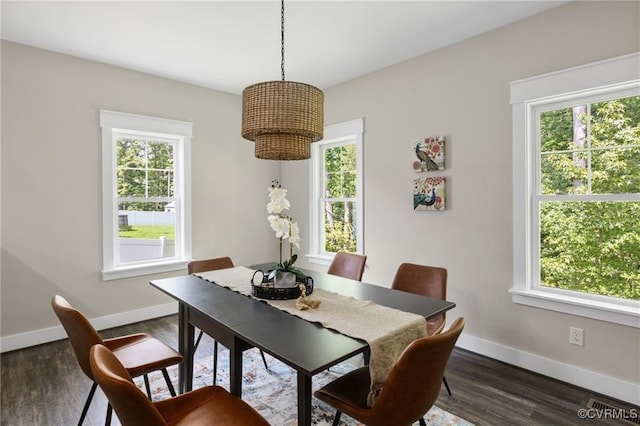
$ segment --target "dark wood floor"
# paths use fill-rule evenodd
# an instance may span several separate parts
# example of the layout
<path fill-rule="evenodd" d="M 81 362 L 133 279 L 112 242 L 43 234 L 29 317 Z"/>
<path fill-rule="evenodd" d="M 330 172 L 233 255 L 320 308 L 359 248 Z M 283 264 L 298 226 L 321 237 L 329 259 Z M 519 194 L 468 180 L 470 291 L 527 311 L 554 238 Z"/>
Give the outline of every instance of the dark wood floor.
<path fill-rule="evenodd" d="M 619 420 L 581 420 L 577 412 L 585 407 L 591 398 L 629 410 L 639 408 L 616 400 L 463 350 L 455 349 L 450 359 L 446 375 L 454 395 L 449 396 L 443 387 L 436 405 L 477 425 L 575 425 L 582 424 L 605 425 L 626 425 L 630 423 Z M 9 426 L 26 425 L 32 426 L 43 425 L 63 426 L 76 424 L 91 383 L 80 369 L 68 342 L 64 340 L 7 353 L 1 355 L 1 401 L 0 424 Z M 146 332 L 177 348 L 177 317 L 174 315 L 101 332 L 104 338 L 138 332 Z M 102 393 L 98 390 L 84 425 L 104 425 L 106 401 Z M 205 336 L 196 354 L 197 358 L 210 357 L 212 352 L 211 340 Z"/>

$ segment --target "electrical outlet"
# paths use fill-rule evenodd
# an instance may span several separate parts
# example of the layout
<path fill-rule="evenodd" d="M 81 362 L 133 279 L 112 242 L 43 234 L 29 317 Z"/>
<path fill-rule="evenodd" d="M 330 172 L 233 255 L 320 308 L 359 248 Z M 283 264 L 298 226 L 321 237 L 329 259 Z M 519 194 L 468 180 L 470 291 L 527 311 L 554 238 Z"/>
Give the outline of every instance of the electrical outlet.
<path fill-rule="evenodd" d="M 581 328 L 579 328 L 571 326 L 570 328 L 570 332 L 569 343 L 580 346 L 584 346 L 584 330 Z"/>

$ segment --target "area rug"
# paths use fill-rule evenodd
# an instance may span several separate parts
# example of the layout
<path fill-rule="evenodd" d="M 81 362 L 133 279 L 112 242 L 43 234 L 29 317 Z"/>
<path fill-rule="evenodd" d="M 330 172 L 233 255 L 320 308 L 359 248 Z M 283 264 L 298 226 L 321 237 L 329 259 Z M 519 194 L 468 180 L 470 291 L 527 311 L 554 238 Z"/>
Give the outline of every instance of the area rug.
<path fill-rule="evenodd" d="M 269 368 L 265 369 L 259 352 L 256 348 L 243 352 L 243 371 L 242 398 L 253 407 L 273 426 L 297 426 L 297 395 L 296 374 L 294 370 L 276 359 L 265 354 Z M 424 417 L 427 425 L 434 426 L 473 426 L 472 424 L 435 406 Z M 336 378 L 357 367 L 357 358 L 333 366 L 328 370 L 313 377 L 313 389 L 317 389 Z M 212 384 L 212 356 L 194 362 L 194 389 Z M 313 397 L 312 402 L 312 424 L 320 426 L 331 425 L 336 410 Z M 218 361 L 217 384 L 229 390 L 229 351 L 220 346 Z M 166 384 L 161 374 L 150 374 L 150 380 L 153 399 L 158 400 L 170 397 Z M 340 425 L 353 426 L 362 424 L 343 414 Z M 168 369 L 175 387 L 177 384 L 177 366 Z M 144 390 L 141 379 L 137 385 Z"/>

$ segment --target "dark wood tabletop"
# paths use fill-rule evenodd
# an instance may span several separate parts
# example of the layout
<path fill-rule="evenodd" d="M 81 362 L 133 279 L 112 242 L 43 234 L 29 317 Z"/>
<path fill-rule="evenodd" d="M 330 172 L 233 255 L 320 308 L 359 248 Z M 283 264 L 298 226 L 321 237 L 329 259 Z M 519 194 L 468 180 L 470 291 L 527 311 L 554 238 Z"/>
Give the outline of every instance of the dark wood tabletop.
<path fill-rule="evenodd" d="M 179 302 L 179 350 L 186 357 L 180 369 L 180 391 L 190 390 L 192 386 L 194 325 L 204 331 L 230 350 L 230 391 L 241 397 L 242 369 L 242 351 L 255 346 L 268 353 L 296 370 L 298 375 L 298 425 L 308 425 L 311 421 L 311 379 L 313 375 L 368 349 L 368 344 L 364 341 L 346 336 L 272 307 L 261 301 L 241 294 L 194 276 L 181 276 L 150 281 L 152 285 Z M 309 270 L 303 270 L 314 279 L 314 289 L 320 288 L 362 300 L 370 300 L 378 304 L 421 315 L 428 319 L 455 307 L 454 303 L 403 292 L 375 285 L 363 283 Z M 273 263 L 250 266 L 254 269 L 268 269 Z"/>

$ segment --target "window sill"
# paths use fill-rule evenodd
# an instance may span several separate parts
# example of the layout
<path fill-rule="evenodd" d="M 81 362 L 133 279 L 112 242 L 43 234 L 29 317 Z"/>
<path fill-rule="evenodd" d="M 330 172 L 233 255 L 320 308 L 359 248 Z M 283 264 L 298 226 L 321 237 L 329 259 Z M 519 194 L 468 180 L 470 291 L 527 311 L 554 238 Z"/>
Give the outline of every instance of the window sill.
<path fill-rule="evenodd" d="M 567 295 L 537 290 L 522 290 L 513 288 L 508 291 L 512 294 L 512 301 L 516 303 L 559 312 L 600 320 L 632 327 L 636 328 L 640 328 L 640 302 L 632 301 L 625 305 L 596 300 L 591 300 L 584 298 L 572 297 Z"/>
<path fill-rule="evenodd" d="M 309 263 L 311 263 L 323 265 L 330 265 L 331 261 L 333 260 L 333 256 L 331 255 L 308 254 L 307 254 L 306 256 L 308 260 Z"/>
<path fill-rule="evenodd" d="M 109 269 L 102 270 L 102 277 L 103 281 L 107 281 L 138 276 L 169 272 L 186 269 L 188 261 L 186 260 L 175 260 L 166 262 L 150 264 L 136 265 L 124 267 L 120 267 Z"/>

